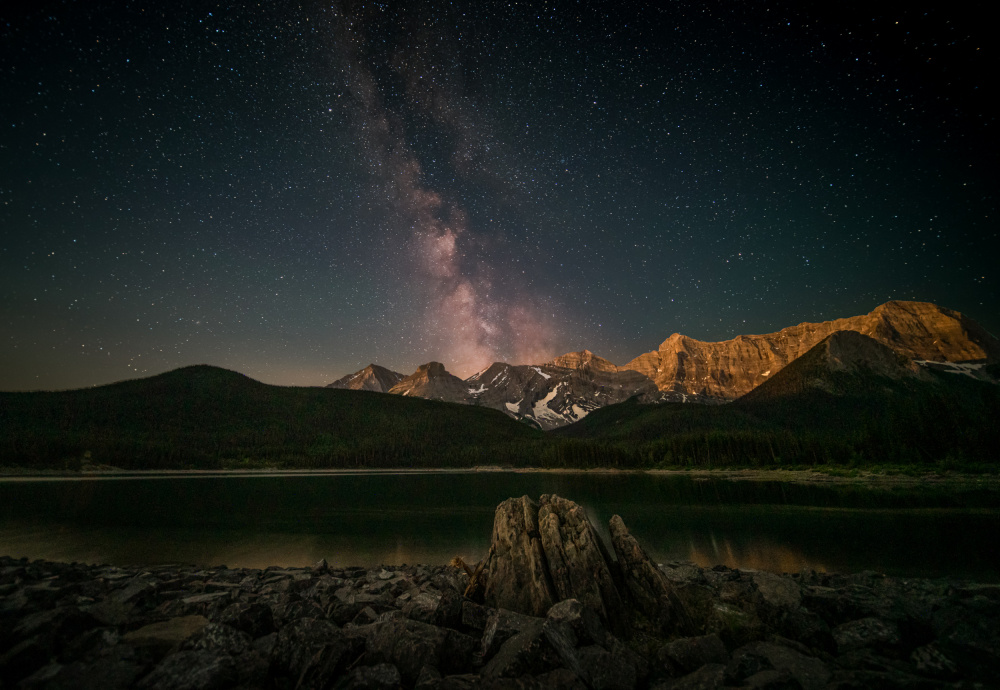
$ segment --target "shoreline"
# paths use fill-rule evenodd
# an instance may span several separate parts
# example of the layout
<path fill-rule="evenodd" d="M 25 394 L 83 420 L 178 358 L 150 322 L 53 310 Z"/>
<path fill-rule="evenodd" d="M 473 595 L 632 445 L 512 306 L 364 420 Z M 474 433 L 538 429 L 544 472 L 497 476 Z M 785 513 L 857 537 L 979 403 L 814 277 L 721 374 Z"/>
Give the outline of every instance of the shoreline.
<path fill-rule="evenodd" d="M 559 468 L 476 466 L 467 468 L 419 468 L 299 469 L 291 468 L 239 469 L 129 470 L 107 467 L 76 472 L 61 470 L 42 470 L 12 467 L 0 467 L 0 481 L 41 481 L 231 477 L 283 477 L 389 475 L 470 474 L 489 473 L 534 474 L 647 474 L 661 476 L 690 477 L 695 480 L 768 481 L 801 484 L 864 484 L 888 487 L 924 485 L 974 487 L 1000 490 L 1000 474 L 969 474 L 960 472 L 908 474 L 890 468 L 882 472 L 861 469 L 830 472 L 810 470 L 720 468 L 716 469 L 656 469 L 624 470 L 612 468 Z"/>
<path fill-rule="evenodd" d="M 450 564 L 331 568 L 324 560 L 307 567 L 236 568 L 172 565 L 145 567 L 82 564 L 0 557 L 0 589 L 10 603 L 0 615 L 0 678 L 29 687 L 175 688 L 184 687 L 294 687 L 405 688 L 460 690 L 519 687 L 576 690 L 595 687 L 634 690 L 674 687 L 886 687 L 909 688 L 976 686 L 996 676 L 1000 585 L 953 579 L 896 578 L 869 572 L 842 574 L 809 571 L 787 574 L 670 562 L 657 567 L 656 576 L 675 607 L 644 618 L 631 612 L 638 604 L 629 597 L 613 611 L 589 607 L 576 598 L 565 598 L 540 613 L 516 612 L 467 594 L 468 574 Z M 617 612 L 623 624 L 614 628 L 609 612 Z M 605 668 L 615 671 L 615 684 L 608 683 Z M 783 685 L 757 683 L 778 679 Z"/>

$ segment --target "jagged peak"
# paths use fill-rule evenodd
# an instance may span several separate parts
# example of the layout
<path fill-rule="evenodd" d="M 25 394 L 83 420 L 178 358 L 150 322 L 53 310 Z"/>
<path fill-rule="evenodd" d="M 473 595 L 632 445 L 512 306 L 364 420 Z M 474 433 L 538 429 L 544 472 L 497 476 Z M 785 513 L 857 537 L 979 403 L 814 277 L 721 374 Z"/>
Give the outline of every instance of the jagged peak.
<path fill-rule="evenodd" d="M 681 348 L 693 343 L 699 343 L 703 342 L 685 335 L 675 332 L 662 342 L 658 349 L 661 350 L 673 350 Z"/>

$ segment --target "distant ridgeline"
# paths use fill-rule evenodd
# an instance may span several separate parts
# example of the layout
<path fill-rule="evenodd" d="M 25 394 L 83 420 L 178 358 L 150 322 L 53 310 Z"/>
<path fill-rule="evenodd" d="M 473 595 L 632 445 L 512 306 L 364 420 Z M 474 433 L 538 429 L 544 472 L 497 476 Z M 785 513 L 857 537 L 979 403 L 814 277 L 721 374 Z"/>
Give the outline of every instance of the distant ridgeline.
<path fill-rule="evenodd" d="M 655 351 L 619 367 L 585 350 L 534 366 L 497 363 L 464 381 L 449 374 L 441 363 L 426 364 L 409 377 L 372 365 L 325 388 L 270 387 L 233 372 L 207 366 L 188 367 L 154 377 L 83 390 L 60 392 L 0 393 L 0 467 L 71 469 L 106 466 L 128 469 L 189 468 L 338 468 L 465 467 L 479 465 L 566 467 L 756 467 L 900 465 L 973 471 L 996 471 L 1000 446 L 1000 343 L 966 316 L 925 303 L 889 302 L 865 316 L 791 327 L 770 335 L 742 336 L 720 343 L 705 343 L 674 334 Z"/>

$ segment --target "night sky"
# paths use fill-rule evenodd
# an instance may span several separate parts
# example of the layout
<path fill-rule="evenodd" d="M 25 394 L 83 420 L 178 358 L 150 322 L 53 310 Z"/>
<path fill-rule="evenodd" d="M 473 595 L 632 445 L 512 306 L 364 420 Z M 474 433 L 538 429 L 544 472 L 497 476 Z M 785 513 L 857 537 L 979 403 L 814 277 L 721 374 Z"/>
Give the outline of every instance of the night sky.
<path fill-rule="evenodd" d="M 223 366 L 269 383 L 322 386 L 373 361 L 405 374 L 431 359 L 464 377 L 492 362 L 535 363 L 584 347 L 620 364 L 653 349 L 674 331 L 708 341 L 867 312 L 889 299 L 925 300 L 964 312 L 1000 335 L 997 202 L 996 40 L 985 2 L 924 2 L 890 13 L 876 3 L 648 2 L 262 2 L 258 4 L 76 0 L 0 11 L 0 390 L 73 388 L 144 376 L 199 362 Z"/>

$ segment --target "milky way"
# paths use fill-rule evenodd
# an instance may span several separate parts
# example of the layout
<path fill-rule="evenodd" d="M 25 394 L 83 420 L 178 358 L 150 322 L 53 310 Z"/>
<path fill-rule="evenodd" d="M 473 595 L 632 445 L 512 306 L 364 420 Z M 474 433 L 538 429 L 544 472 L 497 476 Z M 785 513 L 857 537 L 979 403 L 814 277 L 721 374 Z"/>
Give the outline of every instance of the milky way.
<path fill-rule="evenodd" d="M 0 16 L 0 389 L 68 388 L 105 383 L 199 363 L 228 367 L 272 384 L 322 385 L 374 362 L 405 374 L 432 359 L 463 376 L 495 360 L 536 363 L 584 347 L 620 364 L 656 347 L 673 332 L 708 341 L 867 312 L 889 299 L 927 300 L 963 312 L 1000 333 L 996 177 L 997 143 L 993 85 L 999 66 L 985 3 L 912 2 L 900 9 L 867 5 L 760 2 L 377 2 L 221 3 L 108 0 L 5 7 Z"/>
<path fill-rule="evenodd" d="M 443 198 L 427 180 L 418 157 L 407 143 L 405 112 L 390 109 L 369 64 L 384 58 L 382 51 L 372 56 L 365 54 L 365 19 L 338 8 L 333 18 L 337 62 L 355 106 L 349 110 L 364 154 L 374 176 L 382 182 L 375 198 L 394 210 L 394 221 L 405 227 L 410 235 L 403 241 L 411 259 L 409 282 L 425 304 L 415 326 L 431 357 L 447 363 L 453 373 L 465 377 L 495 361 L 527 363 L 553 357 L 551 325 L 544 320 L 530 296 L 505 289 L 506 298 L 496 296 L 497 267 L 488 260 L 489 237 L 476 236 L 460 203 Z M 444 57 L 434 55 L 433 39 L 449 42 L 455 38 L 416 31 L 417 37 L 405 33 L 405 44 L 392 51 L 392 75 L 400 84 L 403 107 L 425 113 L 451 146 L 447 153 L 456 174 L 464 177 L 484 172 L 476 166 L 480 135 L 472 113 L 466 111 L 461 93 L 444 70 L 436 69 Z"/>

